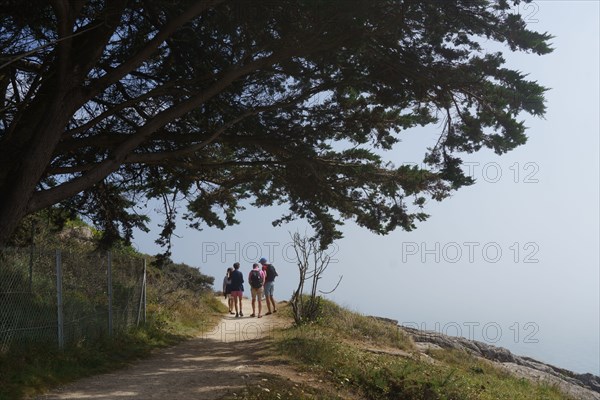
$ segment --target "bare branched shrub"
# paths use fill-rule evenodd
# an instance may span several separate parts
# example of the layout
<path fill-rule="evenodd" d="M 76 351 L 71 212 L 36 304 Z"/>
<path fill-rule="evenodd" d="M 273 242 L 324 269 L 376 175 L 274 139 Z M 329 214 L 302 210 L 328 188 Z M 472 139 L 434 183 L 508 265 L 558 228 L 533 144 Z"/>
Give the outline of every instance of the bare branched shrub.
<path fill-rule="evenodd" d="M 318 289 L 319 282 L 329 265 L 331 258 L 320 245 L 318 240 L 306 236 L 302 236 L 297 232 L 292 235 L 293 248 L 295 252 L 299 271 L 299 281 L 297 289 L 293 293 L 291 301 L 291 305 L 295 322 L 297 325 L 316 321 L 319 317 L 321 309 L 321 297 L 316 293 L 326 294 L 331 293 L 336 290 L 342 278 L 341 276 L 334 288 L 328 292 L 324 292 Z M 305 287 L 308 282 L 310 285 L 310 289 Z"/>

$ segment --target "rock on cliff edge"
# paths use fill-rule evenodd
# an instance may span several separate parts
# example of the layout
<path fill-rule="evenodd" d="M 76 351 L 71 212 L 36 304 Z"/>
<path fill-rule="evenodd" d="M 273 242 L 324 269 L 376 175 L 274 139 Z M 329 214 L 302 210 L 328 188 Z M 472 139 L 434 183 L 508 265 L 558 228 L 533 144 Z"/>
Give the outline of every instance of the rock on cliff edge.
<path fill-rule="evenodd" d="M 489 360 L 499 367 L 520 377 L 557 386 L 564 392 L 579 399 L 586 400 L 600 400 L 600 377 L 589 373 L 580 374 L 541 362 L 528 357 L 514 355 L 507 349 L 460 337 L 454 337 L 431 331 L 424 331 L 402 326 L 401 329 L 411 336 L 418 349 L 423 352 L 433 348 L 454 349 L 464 351 L 474 356 Z"/>

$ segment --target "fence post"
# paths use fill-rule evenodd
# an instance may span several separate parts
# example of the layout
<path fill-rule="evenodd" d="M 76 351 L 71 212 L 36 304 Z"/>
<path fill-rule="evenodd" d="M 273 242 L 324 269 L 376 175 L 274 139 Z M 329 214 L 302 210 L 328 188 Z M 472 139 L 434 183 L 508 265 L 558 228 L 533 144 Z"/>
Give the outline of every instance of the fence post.
<path fill-rule="evenodd" d="M 145 325 L 146 323 L 146 316 L 147 304 L 146 300 L 147 296 L 147 276 L 146 259 L 144 259 L 144 266 L 143 287 L 143 301 L 144 307 L 143 312 L 144 317 L 143 319 Z"/>
<path fill-rule="evenodd" d="M 56 250 L 56 277 L 57 299 L 57 325 L 58 329 L 57 333 L 58 337 L 58 345 L 61 350 L 64 349 L 64 328 L 63 305 L 62 280 L 62 263 L 61 254 L 60 250 Z"/>
<path fill-rule="evenodd" d="M 33 268 L 33 264 L 35 245 L 34 239 L 35 233 L 35 223 L 36 222 L 32 221 L 31 228 L 31 242 L 30 251 L 29 272 L 29 291 L 32 292 L 32 282 Z"/>
<path fill-rule="evenodd" d="M 113 333 L 113 310 L 112 303 L 113 299 L 112 280 L 112 255 L 110 251 L 107 251 L 107 278 L 108 300 L 108 331 L 110 337 Z"/>
<path fill-rule="evenodd" d="M 146 322 L 146 259 L 143 259 L 143 275 L 139 303 L 137 321 L 136 325 L 139 325 L 141 318 L 143 310 L 143 319 L 144 325 Z M 143 309 L 142 309 L 142 305 L 143 305 Z"/>

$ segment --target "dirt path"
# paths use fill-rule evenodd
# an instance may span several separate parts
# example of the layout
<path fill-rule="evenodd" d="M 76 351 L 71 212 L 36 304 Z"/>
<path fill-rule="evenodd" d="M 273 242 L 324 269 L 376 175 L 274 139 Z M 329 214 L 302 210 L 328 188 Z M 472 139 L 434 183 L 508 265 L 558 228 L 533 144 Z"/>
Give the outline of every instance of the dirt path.
<path fill-rule="evenodd" d="M 299 374 L 280 361 L 270 358 L 265 350 L 265 345 L 268 339 L 276 330 L 286 324 L 285 320 L 274 314 L 259 319 L 246 316 L 240 319 L 227 314 L 214 329 L 203 333 L 200 337 L 186 341 L 176 346 L 158 351 L 149 358 L 138 362 L 129 367 L 110 373 L 83 379 L 52 392 L 36 398 L 40 400 L 77 399 L 218 399 L 231 390 L 241 389 L 249 382 L 259 382 L 265 378 L 265 374 L 277 375 L 288 379 Z M 251 309 L 247 301 L 245 307 L 249 316 Z"/>

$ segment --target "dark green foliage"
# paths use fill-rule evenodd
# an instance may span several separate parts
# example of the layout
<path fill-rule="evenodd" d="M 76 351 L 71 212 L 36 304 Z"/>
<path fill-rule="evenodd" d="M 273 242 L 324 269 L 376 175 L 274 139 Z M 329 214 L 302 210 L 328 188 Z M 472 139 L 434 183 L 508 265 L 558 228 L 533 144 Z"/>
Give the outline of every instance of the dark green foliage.
<path fill-rule="evenodd" d="M 199 269 L 183 263 L 170 263 L 161 266 L 160 270 L 154 272 L 157 278 L 170 282 L 177 287 L 190 290 L 198 293 L 212 291 L 212 285 L 214 282 L 214 277 L 202 274 Z"/>
<path fill-rule="evenodd" d="M 426 198 L 441 200 L 460 187 L 473 183 L 461 169 L 461 155 L 488 147 L 500 155 L 526 142 L 522 112 L 543 116 L 545 88 L 518 72 L 505 67 L 502 53 L 483 52 L 482 42 L 499 42 L 512 50 L 543 54 L 550 52 L 550 35 L 530 31 L 520 15 L 510 8 L 519 1 L 458 0 L 453 2 L 377 0 L 285 0 L 277 2 L 165 0 L 75 1 L 62 8 L 31 0 L 9 3 L 0 12 L 0 93 L 0 193 L 0 218 L 6 223 L 0 231 L 0 243 L 4 243 L 24 215 L 57 203 L 86 215 L 103 229 L 105 244 L 120 236 L 130 238 L 133 227 L 143 227 L 146 220 L 132 209 L 147 197 L 164 200 L 166 217 L 161 244 L 168 245 L 179 200 L 190 204 L 186 215 L 191 225 L 223 227 L 237 223 L 235 216 L 243 201 L 259 207 L 286 203 L 290 211 L 273 224 L 304 217 L 314 226 L 324 246 L 340 236 L 339 227 L 348 218 L 381 235 L 398 228 L 409 230 L 428 217 L 422 210 Z M 374 151 L 398 147 L 404 129 L 438 123 L 439 141 L 428 150 L 422 167 L 393 167 Z"/>
<path fill-rule="evenodd" d="M 10 240 L 7 244 L 12 247 L 24 247 L 29 246 L 33 243 L 38 246 L 48 246 L 57 247 L 59 242 L 57 234 L 64 229 L 69 222 L 76 222 L 80 220 L 74 210 L 69 210 L 59 207 L 50 207 L 33 214 L 29 215 L 21 221 Z"/>

